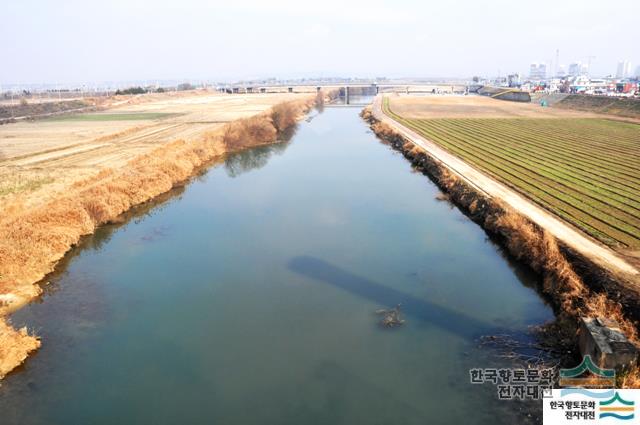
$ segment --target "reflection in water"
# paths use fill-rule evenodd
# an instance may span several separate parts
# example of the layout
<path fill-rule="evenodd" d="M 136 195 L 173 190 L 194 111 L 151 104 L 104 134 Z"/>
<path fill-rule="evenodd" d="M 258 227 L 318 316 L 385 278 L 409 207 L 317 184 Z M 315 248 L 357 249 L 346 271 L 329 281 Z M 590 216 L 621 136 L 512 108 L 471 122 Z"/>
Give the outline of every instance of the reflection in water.
<path fill-rule="evenodd" d="M 345 105 L 354 106 L 354 107 L 359 106 L 364 106 L 368 105 L 372 103 L 375 96 L 369 95 L 350 95 L 348 99 L 345 95 L 341 95 L 332 100 L 327 106 Z"/>
<path fill-rule="evenodd" d="M 273 154 L 280 155 L 284 153 L 289 146 L 292 138 L 297 130 L 297 126 L 292 126 L 280 134 L 280 141 L 276 143 L 257 147 L 243 150 L 239 152 L 230 154 L 225 160 L 225 169 L 228 176 L 234 178 L 249 171 L 262 168 L 266 165 Z"/>
<path fill-rule="evenodd" d="M 152 200 L 133 207 L 119 216 L 110 223 L 97 227 L 94 233 L 83 236 L 75 249 L 70 250 L 56 265 L 53 271 L 44 277 L 38 284 L 42 290 L 42 295 L 37 298 L 34 302 L 41 303 L 46 297 L 55 293 L 59 288 L 57 282 L 68 274 L 68 268 L 74 259 L 83 253 L 85 249 L 91 249 L 95 251 L 100 251 L 105 245 L 109 243 L 115 232 L 130 223 L 139 223 L 148 218 L 160 213 L 167 208 L 175 201 L 180 200 L 185 190 L 185 185 L 177 186 L 166 192 L 159 195 Z"/>
<path fill-rule="evenodd" d="M 130 222 L 141 223 L 142 221 L 160 213 L 167 208 L 174 202 L 180 200 L 185 190 L 184 184 L 173 188 L 170 190 L 157 196 L 153 199 L 142 204 L 133 207 L 119 216 L 114 222 L 97 228 L 95 233 L 86 237 L 87 245 L 95 250 L 99 250 L 109 241 L 116 230 Z"/>

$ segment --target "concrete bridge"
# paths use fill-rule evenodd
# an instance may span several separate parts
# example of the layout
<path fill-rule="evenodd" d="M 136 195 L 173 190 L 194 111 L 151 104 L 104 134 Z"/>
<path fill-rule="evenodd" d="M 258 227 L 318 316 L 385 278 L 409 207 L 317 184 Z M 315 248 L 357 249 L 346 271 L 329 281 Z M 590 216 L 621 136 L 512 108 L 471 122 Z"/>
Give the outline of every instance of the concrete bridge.
<path fill-rule="evenodd" d="M 383 92 L 395 92 L 408 94 L 413 93 L 455 93 L 462 94 L 467 91 L 467 86 L 459 83 L 430 83 L 400 82 L 391 82 L 379 83 L 375 82 L 367 83 L 366 82 L 358 83 L 320 83 L 313 85 L 309 84 L 279 85 L 235 85 L 217 88 L 219 91 L 229 93 L 282 93 L 286 92 L 293 93 L 307 93 L 316 92 L 320 90 L 339 90 L 340 96 L 346 99 L 347 104 L 351 102 L 351 97 L 357 95 L 374 96 Z"/>

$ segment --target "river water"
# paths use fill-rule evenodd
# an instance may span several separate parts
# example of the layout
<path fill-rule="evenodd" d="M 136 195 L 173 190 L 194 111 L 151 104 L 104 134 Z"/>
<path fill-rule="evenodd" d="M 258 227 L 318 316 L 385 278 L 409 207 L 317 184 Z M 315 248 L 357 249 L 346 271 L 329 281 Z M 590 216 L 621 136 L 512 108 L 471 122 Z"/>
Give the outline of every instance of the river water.
<path fill-rule="evenodd" d="M 359 117 L 359 108 L 341 107 L 312 113 L 285 142 L 236 154 L 155 203 L 135 209 L 124 224 L 104 226 L 72 252 L 49 279 L 43 298 L 12 315 L 13 324 L 32 328 L 43 338 L 43 348 L 0 386 L 0 424 L 378 424 L 511 423 L 523 416 L 517 403 L 497 401 L 495 386 L 469 384 L 469 369 L 501 364 L 494 353 L 477 347 L 477 337 L 496 332 L 524 333 L 528 327 L 554 318 L 551 310 L 534 291 L 535 277 L 507 258 L 476 224 L 446 202 L 436 200 L 439 190 L 424 176 L 415 172 L 403 157 L 378 141 Z M 380 328 L 375 310 L 400 304 L 406 324 L 393 330 Z"/>

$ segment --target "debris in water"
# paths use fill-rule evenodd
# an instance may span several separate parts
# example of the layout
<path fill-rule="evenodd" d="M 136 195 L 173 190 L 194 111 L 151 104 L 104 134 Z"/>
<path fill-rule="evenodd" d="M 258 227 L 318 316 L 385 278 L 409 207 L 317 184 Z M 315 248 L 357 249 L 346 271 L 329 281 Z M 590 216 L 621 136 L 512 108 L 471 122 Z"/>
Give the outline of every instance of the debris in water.
<path fill-rule="evenodd" d="M 498 334 L 481 336 L 478 341 L 480 347 L 486 347 L 495 349 L 498 357 L 512 361 L 530 368 L 551 368 L 558 367 L 561 362 L 561 354 L 556 348 L 534 338 L 529 334 L 520 335 Z"/>
<path fill-rule="evenodd" d="M 376 310 L 376 314 L 383 316 L 380 322 L 381 326 L 389 328 L 398 327 L 406 322 L 400 317 L 400 310 L 401 304 L 399 304 L 394 308 L 389 310 L 383 309 Z"/>

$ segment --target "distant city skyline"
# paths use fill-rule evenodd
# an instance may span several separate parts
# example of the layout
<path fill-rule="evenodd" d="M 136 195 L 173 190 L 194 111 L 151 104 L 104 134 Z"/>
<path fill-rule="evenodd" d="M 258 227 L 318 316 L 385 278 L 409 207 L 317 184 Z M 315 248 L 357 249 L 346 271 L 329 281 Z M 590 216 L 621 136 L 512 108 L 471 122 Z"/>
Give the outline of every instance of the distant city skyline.
<path fill-rule="evenodd" d="M 554 72 L 557 49 L 560 64 L 591 63 L 591 75 L 616 75 L 618 61 L 627 60 L 635 65 L 640 63 L 634 42 L 640 38 L 640 26 L 623 24 L 614 17 L 603 18 L 599 1 L 560 1 L 543 0 L 519 2 L 516 10 L 513 3 L 501 0 L 479 3 L 475 1 L 439 2 L 360 0 L 348 2 L 329 0 L 317 5 L 289 0 L 270 1 L 242 0 L 221 3 L 195 0 L 167 1 L 116 0 L 107 2 L 70 0 L 66 1 L 23 0 L 1 3 L 0 49 L 3 65 L 0 69 L 0 84 L 49 83 L 69 84 L 73 82 L 184 79 L 218 81 L 273 77 L 290 78 L 327 76 L 469 78 L 474 75 L 493 76 L 516 73 L 527 76 L 531 62 L 546 63 L 548 72 Z M 639 16 L 640 3 L 632 0 L 622 0 L 615 5 L 629 16 Z"/>

